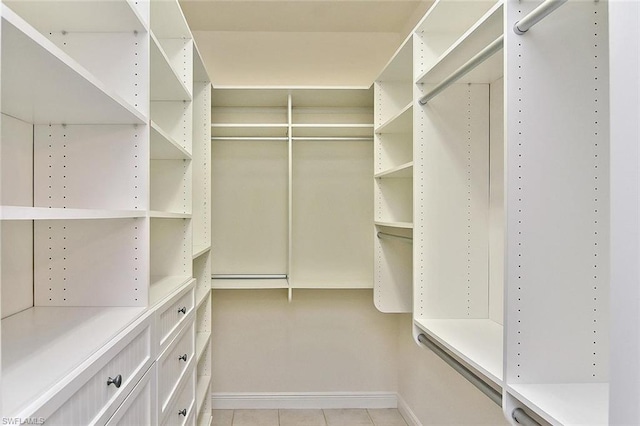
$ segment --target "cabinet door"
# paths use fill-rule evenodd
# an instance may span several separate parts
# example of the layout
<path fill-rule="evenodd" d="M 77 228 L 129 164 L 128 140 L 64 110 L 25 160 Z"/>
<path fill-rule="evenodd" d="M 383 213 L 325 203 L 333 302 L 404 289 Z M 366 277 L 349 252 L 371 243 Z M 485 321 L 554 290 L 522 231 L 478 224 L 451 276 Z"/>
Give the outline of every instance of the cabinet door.
<path fill-rule="evenodd" d="M 157 424 L 156 409 L 156 400 L 154 397 L 156 383 L 155 382 L 155 371 L 156 367 L 155 362 L 146 373 L 127 398 L 108 422 L 106 426 L 134 426 L 145 425 L 154 426 Z"/>

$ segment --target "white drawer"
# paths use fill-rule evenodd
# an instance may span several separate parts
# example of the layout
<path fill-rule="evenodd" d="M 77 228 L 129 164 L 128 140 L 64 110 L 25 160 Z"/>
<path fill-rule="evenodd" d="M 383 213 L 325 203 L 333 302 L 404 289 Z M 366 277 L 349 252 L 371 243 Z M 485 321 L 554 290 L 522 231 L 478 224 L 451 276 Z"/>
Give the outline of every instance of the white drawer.
<path fill-rule="evenodd" d="M 184 379 L 181 383 L 179 388 L 179 392 L 171 404 L 164 416 L 161 425 L 164 426 L 195 426 L 195 420 L 196 411 L 195 402 L 195 371 L 192 370 Z"/>
<path fill-rule="evenodd" d="M 195 280 L 192 280 L 185 288 L 161 305 L 157 310 L 157 324 L 160 348 L 159 352 L 164 351 L 186 319 L 194 309 L 195 300 L 194 297 Z"/>
<path fill-rule="evenodd" d="M 126 332 L 105 354 L 92 364 L 75 380 L 69 384 L 59 396 L 67 394 L 67 388 L 70 395 L 51 415 L 45 416 L 47 425 L 75 426 L 84 426 L 98 424 L 104 424 L 113 414 L 153 362 L 152 355 L 152 319 L 150 315 Z"/>
<path fill-rule="evenodd" d="M 164 413 L 171 402 L 184 376 L 195 371 L 195 346 L 194 315 L 190 314 L 187 318 L 187 322 L 176 338 L 162 355 L 158 359 L 158 399 L 161 413 Z"/>
<path fill-rule="evenodd" d="M 155 364 L 153 364 L 116 412 L 107 423 L 107 426 L 137 426 L 146 425 L 151 426 L 157 424 L 157 417 L 155 391 Z"/>

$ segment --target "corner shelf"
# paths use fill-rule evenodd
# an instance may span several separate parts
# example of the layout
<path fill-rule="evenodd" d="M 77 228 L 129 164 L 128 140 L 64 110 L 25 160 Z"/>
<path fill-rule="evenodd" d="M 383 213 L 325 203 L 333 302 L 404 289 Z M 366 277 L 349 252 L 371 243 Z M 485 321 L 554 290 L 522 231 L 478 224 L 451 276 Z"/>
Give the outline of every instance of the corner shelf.
<path fill-rule="evenodd" d="M 406 163 L 401 165 L 379 173 L 378 173 L 373 176 L 377 179 L 381 179 L 386 178 L 386 179 L 395 178 L 413 178 L 413 161 Z"/>
<path fill-rule="evenodd" d="M 375 226 L 380 226 L 396 228 L 409 229 L 413 229 L 414 226 L 412 222 L 396 222 L 378 221 L 374 221 Z"/>
<path fill-rule="evenodd" d="M 157 124 L 152 119 L 151 124 L 151 159 L 172 159 L 185 159 L 189 160 L 192 159 L 192 155 L 188 152 L 173 138 L 168 134 Z"/>
<path fill-rule="evenodd" d="M 188 101 L 192 100 L 192 95 L 173 67 L 168 57 L 159 41 L 152 31 L 151 36 L 151 101 L 176 101 L 183 100 Z"/>
<path fill-rule="evenodd" d="M 391 117 L 381 125 L 375 129 L 375 134 L 383 134 L 406 133 L 412 133 L 413 113 L 413 101 L 411 101 L 395 115 Z"/>
<path fill-rule="evenodd" d="M 192 259 L 196 260 L 195 259 L 207 253 L 211 250 L 211 245 L 195 245 L 193 246 L 192 255 Z"/>

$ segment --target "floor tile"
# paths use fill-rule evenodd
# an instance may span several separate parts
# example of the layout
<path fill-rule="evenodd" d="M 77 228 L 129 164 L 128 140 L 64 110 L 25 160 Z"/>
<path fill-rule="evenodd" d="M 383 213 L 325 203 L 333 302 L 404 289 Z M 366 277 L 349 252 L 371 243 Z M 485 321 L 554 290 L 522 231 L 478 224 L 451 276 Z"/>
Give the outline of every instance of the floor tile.
<path fill-rule="evenodd" d="M 321 409 L 296 409 L 294 410 L 280 410 L 280 426 L 325 426 L 326 424 L 324 414 Z"/>
<path fill-rule="evenodd" d="M 397 409 L 368 409 L 367 411 L 375 426 L 407 426 L 407 424 Z"/>
<path fill-rule="evenodd" d="M 328 426 L 371 426 L 373 425 L 366 409 L 325 409 L 324 412 L 327 423 Z"/>
<path fill-rule="evenodd" d="M 253 410 L 234 410 L 232 426 L 279 426 L 279 421 L 278 410 L 270 410 L 257 409 Z"/>
<path fill-rule="evenodd" d="M 217 409 L 212 411 L 212 426 L 232 426 L 233 410 L 225 410 Z"/>

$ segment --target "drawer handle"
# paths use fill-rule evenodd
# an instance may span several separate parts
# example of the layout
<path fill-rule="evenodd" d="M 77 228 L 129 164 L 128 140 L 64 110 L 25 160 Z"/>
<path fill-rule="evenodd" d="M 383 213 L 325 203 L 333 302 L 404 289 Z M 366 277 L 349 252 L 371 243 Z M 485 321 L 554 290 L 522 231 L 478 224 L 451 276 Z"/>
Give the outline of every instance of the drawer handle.
<path fill-rule="evenodd" d="M 187 359 L 187 354 L 185 354 L 183 355 L 178 357 L 178 360 L 185 361 L 186 363 Z"/>
<path fill-rule="evenodd" d="M 111 385 L 111 384 L 115 385 L 116 388 L 120 388 L 120 387 L 122 383 L 122 377 L 120 374 L 113 378 L 109 377 L 107 381 L 107 386 Z"/>
<path fill-rule="evenodd" d="M 178 414 L 179 415 L 185 416 L 185 418 L 187 414 L 187 410 L 185 409 L 183 409 L 179 411 Z"/>
<path fill-rule="evenodd" d="M 186 314 L 186 307 L 183 307 L 178 309 L 178 313 Z"/>

